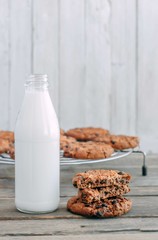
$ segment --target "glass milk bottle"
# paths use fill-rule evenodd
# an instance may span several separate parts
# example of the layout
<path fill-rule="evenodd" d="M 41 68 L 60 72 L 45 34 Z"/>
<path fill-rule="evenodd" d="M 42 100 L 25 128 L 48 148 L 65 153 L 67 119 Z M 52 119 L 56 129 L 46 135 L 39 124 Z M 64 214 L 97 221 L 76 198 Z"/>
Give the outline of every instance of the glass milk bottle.
<path fill-rule="evenodd" d="M 53 211 L 58 208 L 59 200 L 59 130 L 58 121 L 48 91 L 48 83 L 46 75 L 31 75 L 26 82 L 25 87 L 25 94 L 21 110 L 18 116 L 15 131 L 15 203 L 18 210 L 22 212 L 31 213 L 44 213 Z"/>

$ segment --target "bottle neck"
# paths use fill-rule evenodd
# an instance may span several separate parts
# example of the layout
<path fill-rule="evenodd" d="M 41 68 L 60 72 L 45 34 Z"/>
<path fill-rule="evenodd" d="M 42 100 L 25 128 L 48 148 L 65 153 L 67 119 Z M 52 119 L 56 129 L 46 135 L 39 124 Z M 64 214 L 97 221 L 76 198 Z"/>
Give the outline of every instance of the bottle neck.
<path fill-rule="evenodd" d="M 28 79 L 26 80 L 25 85 L 25 90 L 28 91 L 44 91 L 48 89 L 48 80 L 47 75 L 37 74 L 33 75 L 30 75 Z"/>

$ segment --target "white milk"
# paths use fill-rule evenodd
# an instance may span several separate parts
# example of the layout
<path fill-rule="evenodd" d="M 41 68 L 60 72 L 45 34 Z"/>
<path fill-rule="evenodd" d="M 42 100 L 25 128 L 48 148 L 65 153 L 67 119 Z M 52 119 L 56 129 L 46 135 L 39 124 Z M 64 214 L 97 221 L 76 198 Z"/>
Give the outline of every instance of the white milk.
<path fill-rule="evenodd" d="M 59 128 L 57 119 L 48 91 L 45 87 L 46 83 L 38 82 L 40 83 L 29 85 L 31 87 L 26 87 L 25 95 L 21 110 L 18 117 L 15 132 L 15 203 L 18 210 L 25 212 L 30 212 L 40 213 L 53 211 L 58 208 L 59 200 Z"/>

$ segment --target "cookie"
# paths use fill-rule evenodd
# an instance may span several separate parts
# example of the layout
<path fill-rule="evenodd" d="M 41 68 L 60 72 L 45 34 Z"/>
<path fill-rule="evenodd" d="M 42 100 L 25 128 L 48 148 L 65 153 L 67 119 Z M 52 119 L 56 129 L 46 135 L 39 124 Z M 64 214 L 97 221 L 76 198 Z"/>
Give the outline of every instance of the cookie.
<path fill-rule="evenodd" d="M 101 142 L 107 144 L 112 145 L 111 142 L 111 136 L 113 135 L 106 135 L 102 136 L 98 136 L 92 139 L 94 140 L 91 141 L 96 142 Z"/>
<path fill-rule="evenodd" d="M 12 159 L 15 159 L 15 148 L 13 143 L 10 143 L 10 147 L 9 148 L 8 153 Z"/>
<path fill-rule="evenodd" d="M 73 185 L 78 188 L 80 189 L 91 188 L 105 187 L 114 185 L 119 186 L 123 184 L 128 184 L 131 178 L 131 176 L 127 173 L 121 171 L 113 170 L 107 170 L 101 169 L 103 170 L 90 170 L 86 172 L 78 173 L 76 174 L 72 180 Z"/>
<path fill-rule="evenodd" d="M 135 136 L 118 135 L 108 135 L 104 136 L 99 136 L 93 139 L 94 142 L 103 142 L 107 144 L 110 144 L 114 149 L 121 150 L 125 149 L 134 148 L 138 146 L 139 144 L 139 138 Z"/>
<path fill-rule="evenodd" d="M 96 137 L 102 135 L 110 134 L 109 133 L 109 131 L 105 129 L 101 128 L 98 128 L 89 127 L 85 128 L 76 128 L 68 130 L 65 134 L 68 136 L 74 137 L 76 140 L 83 141 L 87 141 L 91 140 Z"/>
<path fill-rule="evenodd" d="M 109 145 L 102 143 L 95 144 L 94 142 L 75 142 L 77 143 L 69 144 L 64 150 L 64 156 L 67 157 L 79 159 L 102 159 L 110 157 L 114 151 L 112 147 Z"/>
<path fill-rule="evenodd" d="M 12 142 L 14 142 L 14 132 L 10 131 L 0 131 L 0 138 L 8 140 Z"/>
<path fill-rule="evenodd" d="M 66 132 L 62 129 L 60 129 L 60 135 L 64 135 L 65 133 Z"/>
<path fill-rule="evenodd" d="M 81 190 L 78 191 L 78 195 L 82 202 L 86 203 L 90 203 L 98 201 L 105 201 L 103 200 L 112 197 L 120 196 L 125 194 L 129 192 L 130 190 L 130 188 L 126 185 L 114 186 L 114 185 L 112 186 L 101 188 L 92 189 L 88 188 Z"/>
<path fill-rule="evenodd" d="M 130 148 L 134 148 L 138 146 L 139 144 L 139 138 L 135 136 L 131 136 L 119 135 L 118 136 L 112 135 L 111 138 L 111 146 L 115 149 L 121 150 Z"/>
<path fill-rule="evenodd" d="M 10 148 L 10 142 L 8 140 L 0 138 L 0 154 L 4 153 L 8 153 L 8 152 Z"/>
<path fill-rule="evenodd" d="M 92 217 L 103 218 L 114 217 L 119 216 L 126 213 L 131 209 L 132 205 L 132 204 L 131 200 L 128 199 L 123 197 L 119 197 L 106 199 L 104 201 L 100 201 L 90 204 L 83 203 L 78 196 L 75 196 L 68 200 L 67 207 L 68 210 L 76 214 L 82 215 L 83 216 Z"/>
<path fill-rule="evenodd" d="M 73 137 L 69 137 L 62 135 L 60 137 L 60 149 L 62 150 L 66 149 L 64 148 L 68 146 L 68 144 L 70 144 L 76 142 L 76 139 L 72 138 Z"/>

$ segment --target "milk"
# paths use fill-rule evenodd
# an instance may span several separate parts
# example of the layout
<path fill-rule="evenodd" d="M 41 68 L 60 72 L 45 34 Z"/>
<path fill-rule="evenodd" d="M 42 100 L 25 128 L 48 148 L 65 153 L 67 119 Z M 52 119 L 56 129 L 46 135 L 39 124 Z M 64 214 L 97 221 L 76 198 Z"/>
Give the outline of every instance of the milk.
<path fill-rule="evenodd" d="M 17 120 L 15 132 L 15 203 L 18 210 L 29 213 L 40 213 L 53 211 L 58 208 L 59 200 L 59 128 L 57 119 L 49 94 L 45 82 L 40 81 L 35 84 L 30 85 L 26 86 L 25 95 L 21 110 Z"/>

